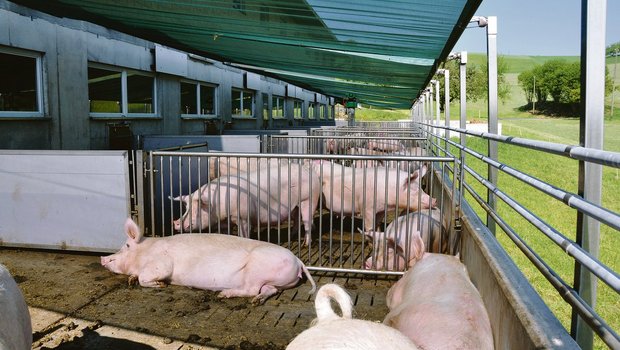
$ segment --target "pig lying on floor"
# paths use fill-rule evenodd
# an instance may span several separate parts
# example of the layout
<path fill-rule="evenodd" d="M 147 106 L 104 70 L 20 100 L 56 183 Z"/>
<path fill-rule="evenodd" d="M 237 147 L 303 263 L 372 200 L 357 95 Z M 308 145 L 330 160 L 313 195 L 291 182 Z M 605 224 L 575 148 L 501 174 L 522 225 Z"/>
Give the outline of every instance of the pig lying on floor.
<path fill-rule="evenodd" d="M 388 291 L 386 302 L 390 311 L 384 320 L 384 324 L 394 327 L 410 338 L 416 345 L 425 350 L 442 349 L 493 349 L 493 337 L 489 318 L 479 293 L 468 277 L 465 266 L 455 256 L 440 254 L 427 253 Z"/>
<path fill-rule="evenodd" d="M 304 273 L 312 285 L 310 293 L 314 293 L 316 286 L 310 274 L 302 262 L 291 252 L 285 248 L 270 243 L 222 234 L 181 234 L 160 238 L 144 238 L 139 228 L 131 219 L 126 219 L 125 230 L 128 237 L 125 245 L 117 253 L 101 258 L 101 264 L 107 269 L 115 273 L 130 275 L 130 280 L 137 278 L 142 287 L 164 287 L 167 283 L 202 289 L 220 291 L 219 297 L 245 297 L 254 296 L 252 303 L 261 305 L 266 299 L 280 290 L 295 287 Z"/>
<path fill-rule="evenodd" d="M 323 349 L 363 349 L 367 350 L 394 349 L 398 350 L 417 349 L 415 345 L 405 336 L 398 331 L 379 323 L 357 319 L 352 319 L 352 300 L 345 290 L 335 284 L 326 284 L 318 290 L 315 300 L 315 306 L 317 317 L 310 328 L 301 333 L 287 346 L 286 350 Z M 342 312 L 342 316 L 338 316 L 333 310 L 330 303 L 330 299 L 334 299 L 338 304 Z"/>

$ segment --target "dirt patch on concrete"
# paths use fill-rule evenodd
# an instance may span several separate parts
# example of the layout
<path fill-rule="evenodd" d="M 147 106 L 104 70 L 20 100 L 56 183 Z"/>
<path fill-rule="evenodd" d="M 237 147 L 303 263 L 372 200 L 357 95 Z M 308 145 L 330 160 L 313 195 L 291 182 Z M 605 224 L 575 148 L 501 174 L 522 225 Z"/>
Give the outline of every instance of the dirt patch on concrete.
<path fill-rule="evenodd" d="M 163 344 L 179 341 L 184 343 L 221 349 L 282 349 L 298 334 L 307 328 L 315 315 L 312 295 L 307 294 L 311 287 L 308 282 L 301 282 L 298 287 L 281 292 L 267 300 L 264 305 L 253 306 L 250 298 L 219 299 L 216 292 L 173 286 L 157 289 L 127 284 L 127 276 L 114 274 L 104 269 L 99 262 L 100 254 L 92 254 L 0 248 L 0 263 L 4 264 L 14 276 L 29 306 L 49 311 L 60 316 L 64 321 L 50 317 L 48 324 L 35 330 L 33 347 L 61 349 L 141 349 L 140 342 L 125 338 L 107 338 L 93 332 L 105 325 L 141 334 L 147 334 L 162 337 Z M 385 296 L 395 278 L 379 277 L 347 276 L 341 273 L 313 272 L 313 276 L 318 285 L 334 282 L 344 286 L 350 293 L 355 303 L 355 317 L 380 322 L 387 312 Z M 80 328 L 78 334 L 68 335 L 64 341 L 61 336 L 52 346 L 44 341 L 49 334 L 61 328 L 68 332 L 72 331 L 68 317 L 86 321 L 86 325 Z"/>

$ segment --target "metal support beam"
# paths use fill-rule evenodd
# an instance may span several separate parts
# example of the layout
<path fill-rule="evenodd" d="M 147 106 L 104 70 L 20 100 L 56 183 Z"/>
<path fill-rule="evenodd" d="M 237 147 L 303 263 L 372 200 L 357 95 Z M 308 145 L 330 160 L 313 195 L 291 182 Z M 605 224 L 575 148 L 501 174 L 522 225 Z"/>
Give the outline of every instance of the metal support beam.
<path fill-rule="evenodd" d="M 450 127 L 450 85 L 449 70 L 445 69 L 444 72 L 444 110 L 445 122 L 445 126 Z M 449 140 L 450 138 L 450 131 L 446 129 L 445 134 L 446 140 Z M 447 141 L 446 141 L 445 145 L 445 149 L 448 149 L 448 145 Z"/>
<path fill-rule="evenodd" d="M 438 126 L 440 122 L 440 92 L 439 81 L 437 80 L 433 80 L 430 82 L 434 82 L 435 100 L 435 117 L 436 125 Z M 439 130 L 440 129 L 435 128 L 434 130 L 434 134 L 438 136 Z"/>
<path fill-rule="evenodd" d="M 486 31 L 487 31 L 488 85 L 488 132 L 494 134 L 498 133 L 498 100 L 497 49 L 497 19 L 494 15 L 487 17 Z M 498 147 L 496 141 L 488 140 L 488 157 L 494 160 L 498 160 Z M 498 172 L 496 168 L 487 165 L 487 179 L 493 186 L 497 185 Z M 487 202 L 490 208 L 494 211 L 496 210 L 496 200 L 492 191 L 487 188 Z M 494 236 L 496 233 L 496 224 L 491 215 L 487 213 L 487 227 Z"/>
<path fill-rule="evenodd" d="M 460 129 L 466 129 L 466 75 L 467 53 L 465 50 L 460 53 Z M 466 135 L 462 133 L 460 135 L 460 145 L 464 147 L 466 142 L 465 139 Z M 461 151 L 461 157 L 464 161 L 464 155 Z"/>
<path fill-rule="evenodd" d="M 580 145 L 590 148 L 602 149 L 603 145 L 604 103 L 605 93 L 605 44 L 606 22 L 606 0 L 582 0 L 581 39 L 581 108 L 580 131 Z M 578 194 L 588 201 L 600 206 L 602 187 L 602 165 L 579 161 Z M 600 222 L 578 211 L 577 219 L 576 242 L 594 257 L 598 258 L 600 245 Z M 588 270 L 576 262 L 574 287 L 582 298 L 594 308 L 596 303 L 597 285 L 598 279 Z M 571 329 L 571 335 L 575 339 L 582 349 L 593 349 L 593 331 L 573 309 Z"/>

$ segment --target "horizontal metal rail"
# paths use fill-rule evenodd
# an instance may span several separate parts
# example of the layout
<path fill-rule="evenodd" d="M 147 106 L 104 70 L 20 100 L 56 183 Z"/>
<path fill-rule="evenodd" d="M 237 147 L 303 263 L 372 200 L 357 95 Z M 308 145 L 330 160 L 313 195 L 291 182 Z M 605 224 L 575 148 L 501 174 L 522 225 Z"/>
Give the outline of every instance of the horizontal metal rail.
<path fill-rule="evenodd" d="M 443 126 L 432 124 L 421 124 L 430 127 L 444 129 L 479 137 L 490 140 L 498 141 L 503 143 L 515 145 L 527 148 L 537 150 L 578 160 L 586 161 L 616 168 L 620 168 L 620 153 L 588 148 L 582 146 L 553 143 L 509 136 L 505 136 L 483 132 L 471 131 L 464 129 Z"/>
<path fill-rule="evenodd" d="M 191 153 L 175 151 L 152 151 L 153 156 L 157 156 L 206 157 L 212 157 L 223 158 L 230 157 L 234 158 L 238 157 L 251 158 L 286 159 L 298 159 L 303 160 L 307 159 L 316 160 L 376 160 L 399 161 L 412 161 L 435 162 L 453 162 L 456 160 L 451 157 L 427 156 L 409 156 L 387 155 L 344 155 L 340 154 L 336 155 L 324 154 L 268 154 L 225 152 L 193 152 Z"/>
<path fill-rule="evenodd" d="M 620 293 L 620 276 L 615 272 L 595 258 L 577 244 L 563 235 L 555 229 L 506 194 L 500 190 L 469 167 L 465 165 L 464 169 L 483 185 L 491 190 L 497 197 L 501 199 L 519 214 L 538 229 L 560 247 L 570 256 L 579 262 L 618 293 Z"/>
<path fill-rule="evenodd" d="M 592 328 L 601 338 L 603 341 L 613 349 L 620 348 L 620 337 L 595 311 L 592 307 L 585 302 L 573 288 L 569 285 L 548 266 L 544 261 L 530 246 L 515 232 L 513 228 L 509 225 L 494 211 L 487 204 L 475 191 L 470 185 L 464 184 L 465 188 L 482 208 L 493 217 L 493 218 L 515 244 L 526 256 L 559 293 L 559 294 L 566 302 L 577 310 L 580 315 Z"/>
<path fill-rule="evenodd" d="M 620 214 L 615 213 L 603 207 L 590 202 L 578 195 L 558 188 L 534 177 L 519 171 L 505 164 L 501 163 L 450 140 L 447 140 L 450 144 L 464 151 L 482 161 L 541 191 L 573 208 L 578 210 L 604 223 L 617 230 L 620 230 Z"/>
<path fill-rule="evenodd" d="M 166 235 L 178 232 L 252 234 L 257 239 L 279 244 L 289 249 L 313 270 L 367 274 L 400 275 L 405 266 L 398 261 L 400 254 L 376 254 L 378 250 L 365 239 L 366 232 L 385 231 L 390 221 L 408 214 L 421 207 L 422 195 L 426 196 L 421 183 L 410 172 L 390 167 L 367 167 L 368 163 L 379 160 L 399 163 L 422 162 L 432 165 L 444 162 L 455 163 L 452 157 L 384 155 L 266 154 L 231 152 L 150 151 L 149 158 L 151 163 L 150 176 L 151 196 L 150 223 L 153 234 Z M 301 200 L 291 198 L 303 187 L 290 185 L 292 177 L 301 176 L 302 171 L 306 172 L 308 183 L 314 183 L 313 177 L 318 177 L 321 188 L 308 189 L 308 193 L 318 190 L 322 192 L 317 207 L 310 216 L 302 217 Z M 447 205 L 442 206 L 444 197 L 435 196 L 431 189 L 428 194 L 440 202 L 439 211 L 454 213 Z M 348 161 L 358 161 L 367 166 L 362 168 L 342 167 Z M 411 219 L 403 218 L 401 229 L 413 229 Z M 410 257 L 409 240 L 404 240 L 405 262 Z M 235 209 L 245 205 L 256 209 L 256 214 Z M 343 205 L 342 200 L 352 201 L 351 212 Z M 322 160 L 310 169 L 304 167 L 313 160 Z M 260 170 L 237 171 L 244 166 L 249 169 L 251 164 Z M 391 186 L 396 183 L 409 183 L 413 180 L 413 186 Z M 184 204 L 173 201 L 177 196 L 188 201 Z M 261 213 L 276 213 L 265 221 Z M 341 176 L 347 181 L 334 181 L 334 176 Z M 375 215 L 369 215 L 365 208 L 371 208 Z M 356 227 L 364 227 L 364 232 L 357 232 Z M 308 231 L 308 218 L 313 229 Z M 433 189 L 431 176 L 429 188 Z M 344 177 L 345 168 L 350 172 Z M 392 271 L 392 266 L 401 271 Z M 305 238 L 312 237 L 306 244 Z"/>

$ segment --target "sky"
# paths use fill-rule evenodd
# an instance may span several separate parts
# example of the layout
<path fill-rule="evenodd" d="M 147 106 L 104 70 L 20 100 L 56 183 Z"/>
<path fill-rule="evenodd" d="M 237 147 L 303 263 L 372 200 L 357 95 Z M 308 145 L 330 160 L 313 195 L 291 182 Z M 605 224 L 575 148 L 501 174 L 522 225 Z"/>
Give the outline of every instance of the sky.
<path fill-rule="evenodd" d="M 581 26 L 581 1 L 575 0 L 483 0 L 476 13 L 477 16 L 496 16 L 498 29 L 497 39 L 498 53 L 504 55 L 568 56 L 580 56 Z M 454 52 L 463 51 L 482 53 L 486 52 L 486 31 L 472 23 L 470 28 L 466 29 L 452 51 Z M 620 0 L 607 0 L 606 39 L 606 46 L 620 41 Z"/>

